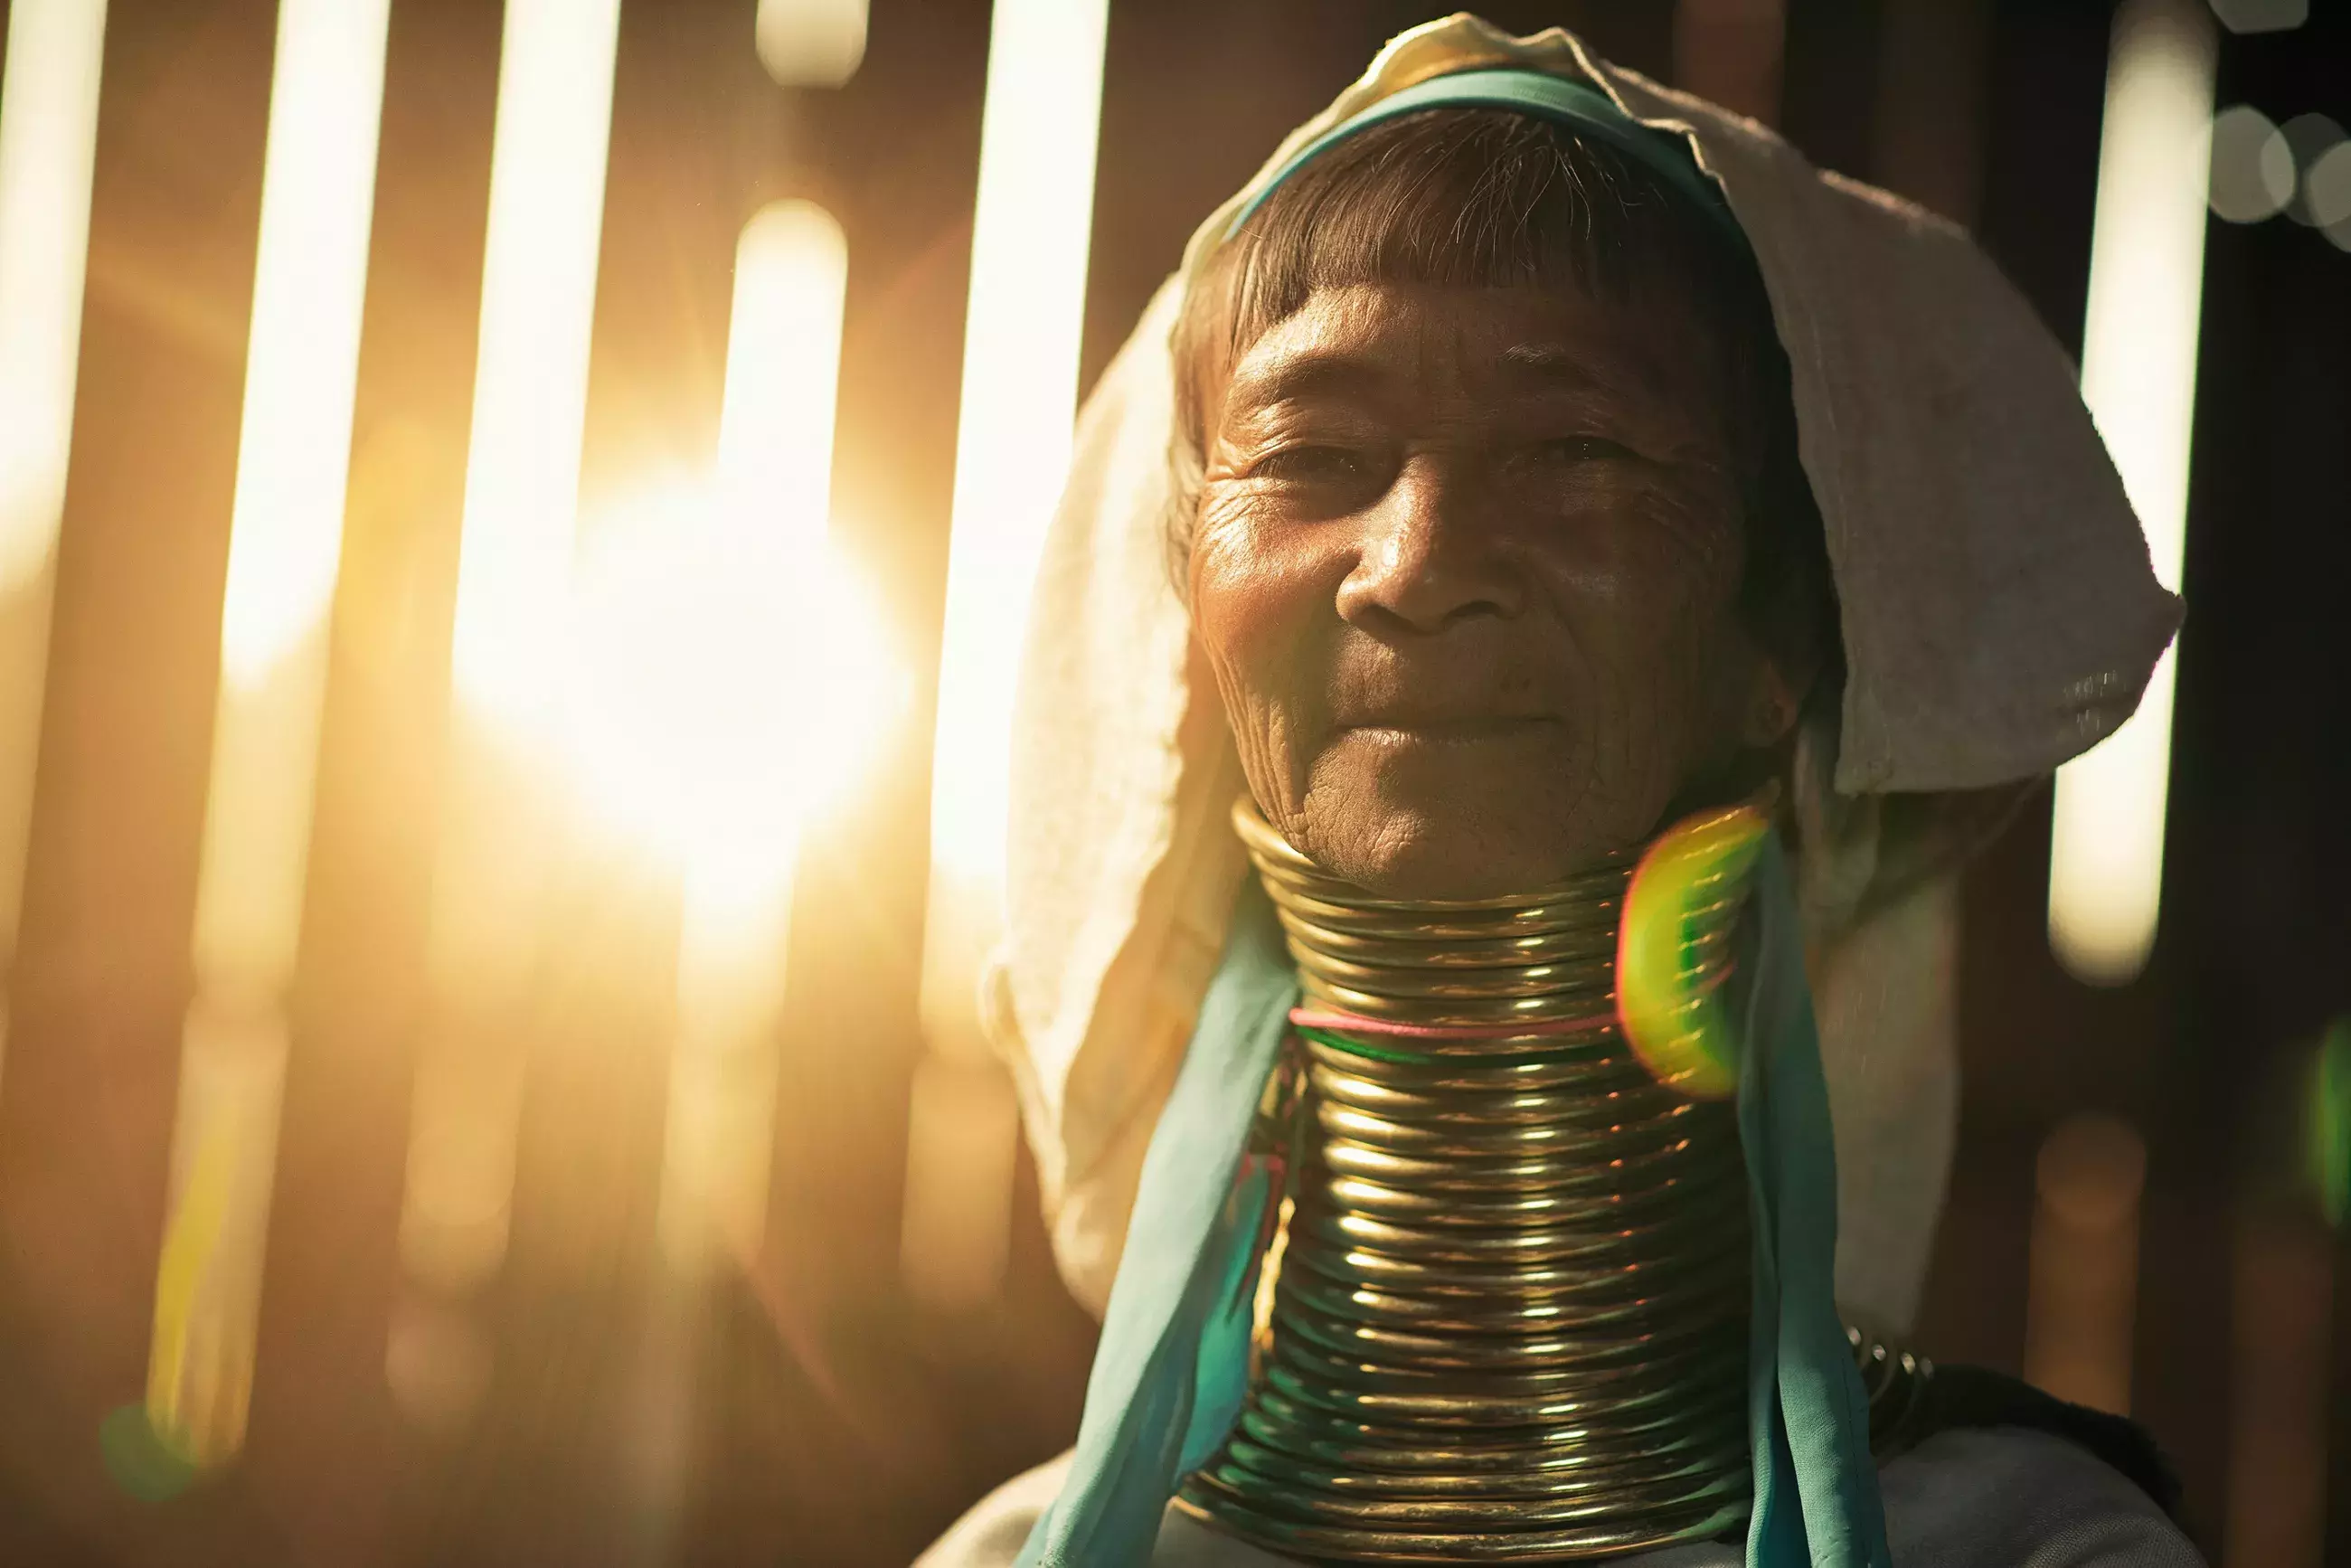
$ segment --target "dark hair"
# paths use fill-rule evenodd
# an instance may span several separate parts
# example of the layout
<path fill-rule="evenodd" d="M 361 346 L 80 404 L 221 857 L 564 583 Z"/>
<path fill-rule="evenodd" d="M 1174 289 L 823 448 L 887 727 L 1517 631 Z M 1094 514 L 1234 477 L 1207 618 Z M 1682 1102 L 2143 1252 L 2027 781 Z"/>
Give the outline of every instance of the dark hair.
<path fill-rule="evenodd" d="M 1281 184 L 1209 261 L 1189 293 L 1174 333 L 1176 423 L 1169 541 L 1180 591 L 1186 576 L 1205 457 L 1207 392 L 1238 355 L 1320 289 L 1369 283 L 1576 287 L 1625 302 L 1659 282 L 1688 291 L 1724 350 L 1748 531 L 1741 611 L 1766 647 L 1826 664 L 1836 661 L 1834 603 L 1819 515 L 1799 461 L 1787 364 L 1752 258 L 1708 215 L 1613 150 L 1585 141 L 1554 122 L 1499 109 L 1432 109 L 1369 128 L 1328 149 Z"/>

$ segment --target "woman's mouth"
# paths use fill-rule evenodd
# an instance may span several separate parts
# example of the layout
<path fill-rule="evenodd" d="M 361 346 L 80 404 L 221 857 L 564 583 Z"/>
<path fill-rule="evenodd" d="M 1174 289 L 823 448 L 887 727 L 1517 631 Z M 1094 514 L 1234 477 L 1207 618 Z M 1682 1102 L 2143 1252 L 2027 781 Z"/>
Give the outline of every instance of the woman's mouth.
<path fill-rule="evenodd" d="M 1374 743 L 1395 744 L 1454 745 L 1523 739 L 1543 730 L 1557 727 L 1558 720 L 1545 716 L 1474 715 L 1467 716 L 1421 716 L 1382 717 L 1341 726 L 1341 733 L 1357 735 Z"/>

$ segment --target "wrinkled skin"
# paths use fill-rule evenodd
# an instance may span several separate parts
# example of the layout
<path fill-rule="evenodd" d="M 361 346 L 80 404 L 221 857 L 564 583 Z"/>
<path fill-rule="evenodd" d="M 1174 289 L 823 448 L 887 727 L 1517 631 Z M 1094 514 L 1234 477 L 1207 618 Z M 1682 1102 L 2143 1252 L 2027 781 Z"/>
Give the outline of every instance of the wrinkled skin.
<path fill-rule="evenodd" d="M 1485 897 L 1539 886 L 1652 833 L 1667 810 L 1743 750 L 1777 741 L 1794 721 L 1793 681 L 1761 650 L 1737 612 L 1744 558 L 1740 455 L 1726 366 L 1699 314 L 1656 287 L 1625 304 L 1562 290 L 1370 285 L 1322 291 L 1238 353 L 1223 381 L 1207 388 L 1206 466 L 1189 577 L 1196 631 L 1213 665 L 1252 792 L 1273 825 L 1325 869 L 1387 896 Z"/>

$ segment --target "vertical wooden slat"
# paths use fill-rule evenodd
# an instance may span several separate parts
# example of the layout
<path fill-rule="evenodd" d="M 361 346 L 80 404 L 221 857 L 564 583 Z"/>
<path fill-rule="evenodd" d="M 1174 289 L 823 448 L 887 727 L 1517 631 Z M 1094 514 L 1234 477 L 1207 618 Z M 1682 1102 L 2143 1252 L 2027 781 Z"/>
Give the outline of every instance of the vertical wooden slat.
<path fill-rule="evenodd" d="M 1984 120 L 1988 107 L 1984 64 L 1991 30 L 1991 0 L 1886 0 L 1875 101 L 1870 174 L 1876 182 L 1963 225 L 1972 225 L 1980 197 Z"/>
<path fill-rule="evenodd" d="M 0 1095 L 0 1463 L 63 1524 L 125 1562 L 155 1561 L 175 1536 L 179 1562 L 255 1560 L 269 1534 L 234 1484 L 159 1511 L 116 1493 L 99 1461 L 98 1424 L 107 1410 L 139 1398 L 160 1235 L 212 711 L 275 16 L 263 0 L 116 0 L 107 34 L 77 411 L 60 547 L 52 653 L 5 1093 Z"/>
<path fill-rule="evenodd" d="M 434 1563 L 500 1564 L 536 1557 L 589 1567 L 662 1562 L 677 1540 L 653 1442 L 662 1423 L 644 1365 L 664 1104 L 674 901 L 657 863 L 572 815 L 569 793 L 579 781 L 558 774 L 545 779 L 542 809 L 554 834 L 552 911 L 526 1016 L 528 1070 L 521 1103 L 507 1272 L 484 1305 L 495 1369 L 483 1408 L 445 1458 L 448 1490 L 419 1548 Z M 745 208 L 729 114 L 744 83 L 759 79 L 748 4 L 678 0 L 622 6 L 579 491 L 579 550 L 587 552 L 635 491 L 706 463 L 716 438 L 735 238 Z"/>
<path fill-rule="evenodd" d="M 299 1563 L 360 1565 L 402 1561 L 414 1445 L 388 1396 L 385 1367 L 390 1302 L 397 1281 L 397 1234 L 446 687 L 447 650 L 474 369 L 500 23 L 498 9 L 466 0 L 399 0 L 392 10 L 342 578 L 337 608 L 308 906 L 269 1251 L 248 1469 Z"/>

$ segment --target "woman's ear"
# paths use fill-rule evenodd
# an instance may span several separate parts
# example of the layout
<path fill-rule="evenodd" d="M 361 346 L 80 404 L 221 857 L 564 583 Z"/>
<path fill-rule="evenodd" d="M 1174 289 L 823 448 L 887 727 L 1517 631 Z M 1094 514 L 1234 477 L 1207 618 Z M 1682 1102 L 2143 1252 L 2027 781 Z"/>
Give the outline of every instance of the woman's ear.
<path fill-rule="evenodd" d="M 1752 664 L 1752 673 L 1740 722 L 1740 741 L 1749 749 L 1762 750 L 1776 747 L 1792 732 L 1799 717 L 1809 678 L 1801 686 L 1790 679 L 1782 661 L 1759 652 Z"/>
<path fill-rule="evenodd" d="M 1750 666 L 1743 708 L 1739 718 L 1741 742 L 1752 749 L 1774 747 L 1792 732 L 1823 678 L 1835 643 L 1830 596 L 1812 581 L 1801 580 L 1781 593 L 1761 626 L 1746 632 Z"/>
<path fill-rule="evenodd" d="M 1751 750 L 1775 747 L 1792 733 L 1823 675 L 1827 645 L 1824 632 L 1807 595 L 1785 609 L 1772 635 L 1749 641 L 1750 667 L 1742 709 L 1738 719 L 1741 742 Z"/>

